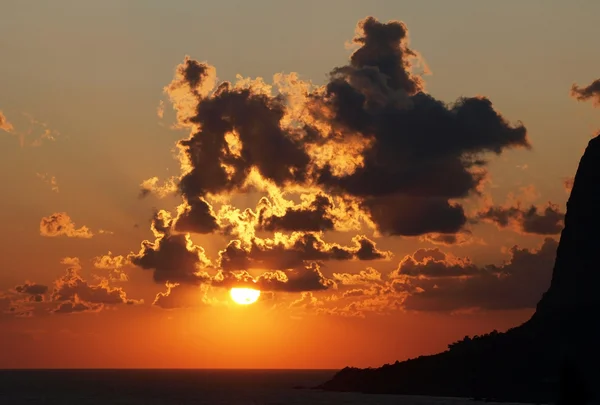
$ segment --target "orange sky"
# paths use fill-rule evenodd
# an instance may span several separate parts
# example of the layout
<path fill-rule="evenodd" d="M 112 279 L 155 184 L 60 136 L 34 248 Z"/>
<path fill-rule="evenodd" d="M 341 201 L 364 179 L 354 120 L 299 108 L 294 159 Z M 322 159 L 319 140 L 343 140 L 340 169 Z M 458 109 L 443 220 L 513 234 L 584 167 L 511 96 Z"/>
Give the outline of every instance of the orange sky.
<path fill-rule="evenodd" d="M 489 7 L 466 1 L 457 7 L 432 14 L 424 6 L 407 3 L 336 8 L 332 1 L 316 14 L 317 2 L 307 2 L 308 23 L 289 17 L 300 10 L 265 3 L 266 13 L 230 1 L 206 10 L 185 1 L 167 9 L 161 2 L 147 1 L 132 7 L 112 0 L 92 7 L 65 0 L 62 7 L 28 9 L 27 2 L 13 3 L 0 17 L 3 57 L 0 67 L 0 168 L 4 174 L 0 215 L 5 231 L 0 234 L 0 367 L 192 367 L 225 368 L 338 368 L 346 365 L 372 366 L 438 351 L 462 336 L 507 329 L 527 319 L 548 286 L 572 175 L 585 145 L 600 122 L 591 104 L 579 103 L 568 93 L 576 82 L 579 100 L 597 99 L 599 91 L 592 84 L 600 58 L 593 54 L 592 12 L 537 2 Z M 243 307 L 232 302 L 227 291 L 233 286 L 251 286 L 263 291 L 257 303 Z"/>

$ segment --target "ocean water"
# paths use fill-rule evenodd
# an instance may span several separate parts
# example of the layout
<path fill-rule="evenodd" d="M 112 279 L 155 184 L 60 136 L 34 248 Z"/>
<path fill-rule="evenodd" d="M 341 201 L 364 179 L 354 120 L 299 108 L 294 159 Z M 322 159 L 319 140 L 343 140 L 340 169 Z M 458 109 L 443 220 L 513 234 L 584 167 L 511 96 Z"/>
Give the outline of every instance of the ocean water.
<path fill-rule="evenodd" d="M 49 405 L 239 405 L 381 405 L 473 405 L 482 403 L 466 399 L 357 394 L 353 393 L 334 393 L 298 387 L 312 387 L 330 378 L 336 371 L 312 370 L 0 370 L 0 405 L 38 404 Z"/>

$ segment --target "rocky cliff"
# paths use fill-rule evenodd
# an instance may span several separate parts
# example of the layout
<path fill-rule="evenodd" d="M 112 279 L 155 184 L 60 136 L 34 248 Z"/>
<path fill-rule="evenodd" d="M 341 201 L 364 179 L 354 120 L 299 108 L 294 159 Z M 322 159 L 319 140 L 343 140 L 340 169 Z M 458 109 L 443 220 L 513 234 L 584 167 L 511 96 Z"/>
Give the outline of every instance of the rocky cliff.
<path fill-rule="evenodd" d="M 600 286 L 600 135 L 590 141 L 580 162 L 567 206 L 565 225 L 561 235 L 551 285 L 538 304 L 535 313 L 529 321 L 504 333 L 493 333 L 449 345 L 449 350 L 435 355 L 424 356 L 375 369 L 344 368 L 331 379 L 319 387 L 325 390 L 493 398 L 504 400 L 528 402 L 549 402 L 566 396 L 569 404 L 585 403 L 582 398 L 600 398 L 600 319 L 598 315 L 600 308 L 600 294 L 596 291 Z"/>

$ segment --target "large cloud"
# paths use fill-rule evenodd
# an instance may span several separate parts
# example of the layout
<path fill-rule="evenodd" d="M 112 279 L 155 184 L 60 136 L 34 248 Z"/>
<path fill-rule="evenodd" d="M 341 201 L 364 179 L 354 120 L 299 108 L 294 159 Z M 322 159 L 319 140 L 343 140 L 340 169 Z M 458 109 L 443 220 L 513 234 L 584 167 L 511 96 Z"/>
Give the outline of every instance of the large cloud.
<path fill-rule="evenodd" d="M 260 79 L 217 83 L 215 69 L 206 63 L 187 58 L 177 68 L 173 81 L 165 89 L 177 113 L 178 125 L 192 129 L 190 137 L 179 142 L 182 171 L 177 187 L 184 198 L 185 209 L 178 222 L 180 230 L 207 233 L 218 230 L 206 197 L 248 190 L 248 179 L 254 173 L 274 187 L 304 186 L 319 187 L 328 194 L 355 199 L 381 233 L 393 235 L 453 234 L 461 230 L 467 221 L 462 205 L 457 201 L 476 191 L 484 176 L 487 154 L 499 154 L 508 148 L 529 146 L 524 125 L 510 125 L 485 97 L 464 97 L 451 104 L 445 103 L 424 92 L 424 80 L 413 72 L 413 65 L 419 55 L 408 46 L 408 30 L 402 22 L 383 23 L 369 17 L 359 22 L 354 42 L 358 47 L 346 65 L 333 69 L 328 83 L 320 88 L 299 80 L 296 75 L 276 75 L 274 82 L 279 94 L 273 95 L 273 88 Z M 326 231 L 336 228 L 330 198 L 320 193 L 312 202 L 301 207 L 288 207 L 283 213 L 260 216 L 259 227 L 270 231 Z"/>

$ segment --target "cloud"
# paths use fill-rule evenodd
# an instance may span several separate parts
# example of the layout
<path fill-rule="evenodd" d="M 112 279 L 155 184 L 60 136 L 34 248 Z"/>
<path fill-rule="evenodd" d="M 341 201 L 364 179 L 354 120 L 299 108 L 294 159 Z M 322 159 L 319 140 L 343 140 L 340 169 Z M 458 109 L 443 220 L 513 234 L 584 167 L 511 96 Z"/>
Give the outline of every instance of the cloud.
<path fill-rule="evenodd" d="M 143 198 L 151 194 L 154 194 L 160 198 L 163 198 L 175 194 L 177 190 L 177 186 L 174 178 L 170 178 L 166 180 L 161 184 L 159 178 L 155 176 L 145 180 L 141 183 L 139 197 Z"/>
<path fill-rule="evenodd" d="M 479 268 L 472 263 L 467 259 L 461 259 L 442 252 L 437 248 L 433 249 L 419 249 L 412 255 L 406 256 L 400 263 L 398 267 L 388 276 L 391 278 L 398 278 L 404 276 L 423 276 L 431 278 L 442 277 L 457 277 L 473 275 L 479 273 Z"/>
<path fill-rule="evenodd" d="M 146 240 L 142 242 L 141 249 L 138 254 L 131 254 L 127 257 L 133 264 L 147 270 L 153 270 L 153 278 L 156 283 L 163 283 L 198 284 L 211 278 L 201 270 L 211 263 L 204 253 L 204 249 L 194 244 L 188 234 L 174 234 L 171 230 L 173 220 L 168 212 L 162 210 L 156 213 L 152 221 L 152 229 L 156 238 L 154 242 Z"/>
<path fill-rule="evenodd" d="M 468 231 L 464 231 L 462 232 L 453 234 L 449 234 L 433 233 L 423 235 L 418 239 L 422 242 L 428 242 L 435 245 L 449 246 L 452 245 L 465 245 L 481 241 L 477 239 Z"/>
<path fill-rule="evenodd" d="M 300 298 L 290 303 L 289 308 L 294 309 L 312 310 L 323 305 L 323 303 L 316 298 L 311 291 L 304 291 L 306 292 L 301 292 Z"/>
<path fill-rule="evenodd" d="M 337 281 L 344 285 L 357 285 L 370 284 L 374 282 L 382 282 L 382 274 L 374 268 L 370 267 L 365 270 L 360 271 L 358 274 L 342 273 L 333 273 L 333 278 Z"/>
<path fill-rule="evenodd" d="M 55 176 L 52 176 L 46 173 L 36 173 L 36 176 L 39 178 L 44 182 L 50 186 L 52 191 L 57 193 L 59 192 L 59 188 L 58 183 Z"/>
<path fill-rule="evenodd" d="M 176 284 L 166 283 L 167 288 L 166 292 L 161 292 L 157 294 L 153 304 L 154 305 L 163 309 L 188 308 L 193 307 L 197 307 L 210 304 L 210 300 L 206 296 L 207 289 L 205 285 L 196 286 L 194 285 Z"/>
<path fill-rule="evenodd" d="M 310 203 L 301 204 L 300 206 L 288 208 L 283 215 L 279 216 L 271 213 L 270 216 L 267 212 L 273 210 L 264 206 L 269 202 L 265 199 L 261 200 L 263 207 L 258 211 L 259 224 L 260 228 L 269 231 L 302 231 L 306 232 L 315 231 L 326 231 L 334 229 L 334 219 L 331 213 L 333 207 L 333 201 L 327 196 L 323 194 L 317 194 Z"/>
<path fill-rule="evenodd" d="M 29 146 L 34 147 L 42 146 L 47 141 L 55 141 L 60 135 L 59 131 L 56 130 L 49 127 L 47 123 L 37 120 L 30 114 L 23 112 L 21 114 L 27 122 L 26 125 L 18 126 L 18 130 L 8 123 L 0 111 L 0 128 L 17 136 L 21 147 Z"/>
<path fill-rule="evenodd" d="M 178 207 L 178 214 L 174 224 L 174 229 L 179 232 L 187 232 L 203 234 L 212 233 L 219 229 L 216 216 L 211 205 L 204 198 L 192 198 Z"/>
<path fill-rule="evenodd" d="M 75 300 L 76 301 L 68 301 L 60 303 L 54 310 L 53 312 L 59 314 L 66 314 L 82 312 L 99 312 L 102 308 L 102 304 L 93 304 L 79 301 Z"/>
<path fill-rule="evenodd" d="M 534 308 L 539 300 L 550 284 L 558 242 L 551 238 L 546 238 L 539 249 L 530 249 L 514 246 L 509 250 L 511 258 L 499 265 L 477 265 L 467 258 L 460 258 L 436 248 L 432 249 L 420 249 L 402 259 L 397 268 L 385 276 L 371 267 L 357 274 L 343 273 L 333 273 L 333 279 L 339 282 L 338 287 L 341 294 L 331 301 L 336 306 L 326 305 L 316 311 L 325 315 L 354 316 L 364 316 L 368 313 L 386 313 L 401 310 L 447 312 L 476 309 L 499 310 Z"/>
<path fill-rule="evenodd" d="M 90 285 L 87 281 L 83 279 L 80 273 L 81 269 L 80 263 L 78 258 L 64 258 L 61 263 L 69 265 L 64 275 L 55 281 L 53 290 L 51 296 L 52 301 L 60 303 L 52 312 L 59 313 L 67 313 L 89 311 L 96 311 L 100 310 L 107 305 L 128 304 L 129 305 L 142 303 L 144 300 L 136 300 L 127 298 L 126 292 L 121 288 L 117 287 L 111 287 L 107 279 L 101 279 L 99 284 L 95 285 Z"/>
<path fill-rule="evenodd" d="M 79 269 L 75 267 L 70 267 L 64 276 L 55 281 L 52 296 L 53 301 L 72 301 L 77 297 L 82 301 L 94 304 L 132 304 L 138 302 L 135 300 L 127 299 L 126 294 L 123 289 L 115 287 L 111 288 L 106 280 L 97 285 L 91 285 L 80 276 Z"/>
<path fill-rule="evenodd" d="M 413 71 L 419 60 L 419 54 L 409 47 L 407 26 L 398 21 L 383 23 L 369 17 L 359 22 L 354 42 L 357 48 L 346 65 L 332 69 L 327 85 L 315 86 L 299 79 L 296 74 L 274 76 L 273 85 L 265 83 L 262 78 L 250 79 L 238 78 L 237 83 L 217 82 L 215 67 L 186 57 L 176 69 L 174 78 L 165 90 L 177 114 L 177 126 L 191 129 L 189 137 L 178 142 L 181 176 L 175 180 L 178 192 L 184 197 L 186 218 L 197 218 L 196 225 L 190 225 L 181 217 L 188 230 L 207 232 L 215 230 L 207 201 L 212 196 L 227 196 L 235 192 L 246 192 L 256 188 L 258 177 L 264 187 L 318 189 L 310 200 L 269 211 L 265 205 L 258 213 L 258 228 L 268 231 L 330 231 L 338 228 L 337 219 L 350 215 L 334 215 L 334 198 L 350 200 L 382 234 L 412 236 L 435 233 L 449 235 L 461 231 L 467 222 L 461 201 L 477 191 L 484 178 L 488 155 L 498 155 L 511 148 L 530 147 L 524 126 L 520 123 L 513 125 L 495 110 L 491 101 L 484 97 L 463 97 L 448 105 L 426 93 L 424 79 Z M 157 179 L 142 188 L 151 191 Z"/>
<path fill-rule="evenodd" d="M 451 311 L 461 309 L 479 308 L 493 310 L 534 308 L 550 283 L 558 242 L 548 237 L 537 251 L 515 246 L 510 250 L 511 256 L 510 260 L 500 266 L 490 265 L 482 267 L 475 267 L 468 260 L 464 260 L 463 270 L 457 263 L 439 261 L 439 268 L 435 268 L 435 276 L 445 273 L 449 275 L 445 277 L 432 277 L 431 272 L 434 268 L 426 263 L 421 263 L 411 269 L 411 274 L 418 274 L 425 277 L 418 278 L 413 276 L 410 280 L 410 288 L 414 291 L 404 300 L 404 308 L 408 310 L 429 311 Z M 455 277 L 462 271 L 466 277 Z"/>
<path fill-rule="evenodd" d="M 98 256 L 93 259 L 93 264 L 95 268 L 106 270 L 108 271 L 108 276 L 110 281 L 128 281 L 128 277 L 122 268 L 127 265 L 132 265 L 128 257 L 120 255 L 115 256 L 109 251 L 106 255 Z"/>
<path fill-rule="evenodd" d="M 273 239 L 266 239 L 254 238 L 248 246 L 244 246 L 239 240 L 231 241 L 225 249 L 219 252 L 219 266 L 225 270 L 246 270 L 250 268 L 283 269 L 296 268 L 306 261 L 351 260 L 386 260 L 392 257 L 391 252 L 378 250 L 376 244 L 364 235 L 358 235 L 353 238 L 354 247 L 345 247 L 338 244 L 325 242 L 318 233 L 293 233 L 288 236 L 277 233 Z"/>
<path fill-rule="evenodd" d="M 311 263 L 305 266 L 285 271 L 266 272 L 259 276 L 256 281 L 256 285 L 260 290 L 269 291 L 298 292 L 302 292 L 324 290 L 335 287 L 335 282 L 325 277 L 322 273 L 317 263 Z"/>
<path fill-rule="evenodd" d="M 45 294 L 48 292 L 48 286 L 34 283 L 27 281 L 22 285 L 18 285 L 13 289 L 18 293 L 23 294 L 28 296 L 28 300 L 34 302 L 43 302 Z"/>
<path fill-rule="evenodd" d="M 93 237 L 93 234 L 88 227 L 84 226 L 77 228 L 67 213 L 63 212 L 58 212 L 46 217 L 42 217 L 40 224 L 40 234 L 43 236 L 50 237 L 65 236 L 75 238 L 89 238 Z"/>
<path fill-rule="evenodd" d="M 0 129 L 6 132 L 12 132 L 14 129 L 13 125 L 9 122 L 5 115 L 0 111 Z"/>
<path fill-rule="evenodd" d="M 100 281 L 96 284 L 91 284 L 81 276 L 81 265 L 78 257 L 65 257 L 60 262 L 68 266 L 66 273 L 54 281 L 52 287 L 28 281 L 15 287 L 6 294 L 0 293 L 0 311 L 18 317 L 26 317 L 51 313 L 97 312 L 105 308 L 123 304 L 130 305 L 143 303 L 143 300 L 130 299 L 122 288 L 112 287 L 107 279 L 97 277 Z"/>
<path fill-rule="evenodd" d="M 600 79 L 597 79 L 587 86 L 583 87 L 573 84 L 571 90 L 571 96 L 580 101 L 586 101 L 592 99 L 595 106 L 600 105 Z"/>
<path fill-rule="evenodd" d="M 541 210 L 532 204 L 528 209 L 523 209 L 518 206 L 514 207 L 500 207 L 492 206 L 478 214 L 478 218 L 482 220 L 495 223 L 498 227 L 505 228 L 510 225 L 516 230 L 522 233 L 544 235 L 552 235 L 560 233 L 563 228 L 565 215 L 556 204 L 548 203 L 545 209 Z"/>

